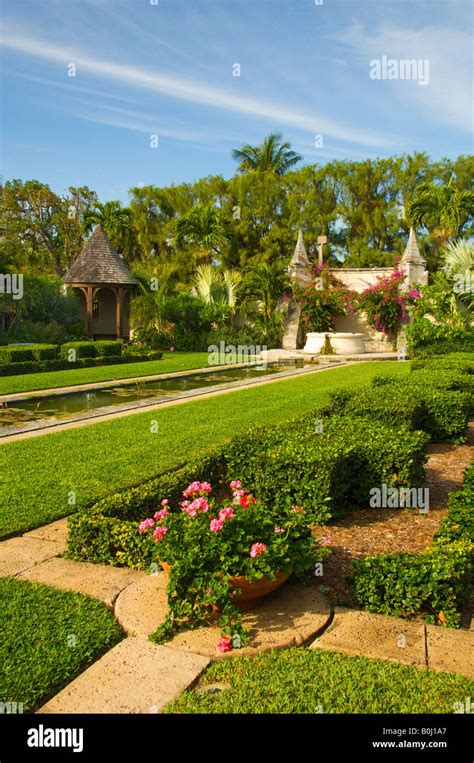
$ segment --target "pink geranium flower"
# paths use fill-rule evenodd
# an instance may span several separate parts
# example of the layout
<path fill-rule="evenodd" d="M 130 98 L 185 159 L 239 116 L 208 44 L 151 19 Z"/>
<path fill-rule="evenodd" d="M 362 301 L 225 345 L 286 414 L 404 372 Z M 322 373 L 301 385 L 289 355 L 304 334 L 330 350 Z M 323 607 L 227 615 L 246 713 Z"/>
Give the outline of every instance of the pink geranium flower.
<path fill-rule="evenodd" d="M 161 520 L 165 518 L 169 515 L 169 513 L 166 508 L 164 508 L 154 513 L 154 519 L 157 521 Z"/>
<path fill-rule="evenodd" d="M 230 519 L 234 517 L 235 513 L 233 507 L 229 506 L 227 507 L 223 507 L 219 512 L 219 519 L 224 520 Z"/>
<path fill-rule="evenodd" d="M 163 540 L 164 537 L 168 531 L 168 528 L 163 526 L 157 526 L 154 531 L 153 534 L 153 538 L 155 542 L 159 542 Z"/>
<path fill-rule="evenodd" d="M 230 487 L 233 489 L 240 489 L 241 487 L 241 482 L 238 480 L 234 480 L 230 482 Z"/>
<path fill-rule="evenodd" d="M 224 653 L 232 650 L 233 648 L 232 640 L 229 637 L 225 636 L 220 639 L 217 645 L 217 649 L 221 652 Z"/>
<path fill-rule="evenodd" d="M 210 523 L 210 530 L 213 532 L 220 532 L 222 529 L 224 524 L 224 520 L 220 519 L 213 519 Z"/>
<path fill-rule="evenodd" d="M 282 534 L 284 531 L 284 529 L 278 526 L 277 525 L 274 529 L 274 533 L 278 534 Z"/>
<path fill-rule="evenodd" d="M 263 555 L 267 550 L 267 546 L 266 544 L 257 542 L 253 544 L 250 550 L 250 556 L 253 558 Z"/>
<path fill-rule="evenodd" d="M 155 525 L 155 523 L 154 519 L 148 518 L 150 519 L 146 519 L 140 523 L 138 531 L 140 535 L 144 533 L 147 530 Z"/>
<path fill-rule="evenodd" d="M 168 499 L 164 499 L 161 501 L 161 505 L 164 506 L 168 506 L 169 502 L 169 500 Z"/>
<path fill-rule="evenodd" d="M 208 493 L 212 492 L 212 486 L 207 482 L 193 481 L 187 488 L 183 493 L 183 497 L 187 498 L 196 494 L 203 493 Z"/>

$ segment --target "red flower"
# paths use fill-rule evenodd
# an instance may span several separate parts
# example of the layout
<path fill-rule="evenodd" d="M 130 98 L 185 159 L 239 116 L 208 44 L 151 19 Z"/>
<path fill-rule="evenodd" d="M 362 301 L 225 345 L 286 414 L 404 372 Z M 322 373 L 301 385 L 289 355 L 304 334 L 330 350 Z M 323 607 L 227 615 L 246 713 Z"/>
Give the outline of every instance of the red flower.
<path fill-rule="evenodd" d="M 240 499 L 240 506 L 244 508 L 248 508 L 250 504 L 251 505 L 255 503 L 255 498 L 249 495 L 243 495 Z"/>

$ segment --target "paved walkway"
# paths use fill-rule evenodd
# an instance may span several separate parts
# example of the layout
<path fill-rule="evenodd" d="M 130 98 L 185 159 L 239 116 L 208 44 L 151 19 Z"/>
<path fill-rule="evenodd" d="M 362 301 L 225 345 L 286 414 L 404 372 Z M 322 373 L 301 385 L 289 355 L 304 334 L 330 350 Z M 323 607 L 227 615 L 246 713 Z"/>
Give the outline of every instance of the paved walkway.
<path fill-rule="evenodd" d="M 161 712 L 165 705 L 194 683 L 211 660 L 266 651 L 270 649 L 311 643 L 312 648 L 395 661 L 433 670 L 455 672 L 474 678 L 471 656 L 474 644 L 474 632 L 440 628 L 400 619 L 340 608 L 331 613 L 327 600 L 316 585 L 310 586 L 288 583 L 269 597 L 256 611 L 246 613 L 244 620 L 251 630 L 251 646 L 222 655 L 215 648 L 220 634 L 218 628 L 211 626 L 178 634 L 164 646 L 153 645 L 147 638 L 163 621 L 167 610 L 165 573 L 153 575 L 129 569 L 71 561 L 60 557 L 66 549 L 67 519 L 63 519 L 0 543 L 0 576 L 11 576 L 85 594 L 99 599 L 110 608 L 127 635 L 125 639 L 92 665 L 40 709 L 39 713 L 148 713 Z"/>

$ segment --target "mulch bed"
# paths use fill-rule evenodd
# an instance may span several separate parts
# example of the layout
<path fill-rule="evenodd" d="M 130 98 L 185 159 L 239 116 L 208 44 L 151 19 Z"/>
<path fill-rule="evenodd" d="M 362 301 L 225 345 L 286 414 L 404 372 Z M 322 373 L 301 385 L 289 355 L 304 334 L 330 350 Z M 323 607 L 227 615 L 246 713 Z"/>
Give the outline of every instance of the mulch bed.
<path fill-rule="evenodd" d="M 429 512 L 421 515 L 417 509 L 375 509 L 370 507 L 352 512 L 335 524 L 314 527 L 313 531 L 316 538 L 325 538 L 332 553 L 324 563 L 324 573 L 320 583 L 329 589 L 326 594 L 333 604 L 358 608 L 346 579 L 353 571 L 352 559 L 392 552 L 421 552 L 432 544 L 433 536 L 447 512 L 447 501 L 450 493 L 462 489 L 463 473 L 474 454 L 474 421 L 470 426 L 467 444 L 456 445 L 434 444 L 427 447 L 428 461 L 426 469 L 427 480 L 426 485 L 429 489 Z"/>

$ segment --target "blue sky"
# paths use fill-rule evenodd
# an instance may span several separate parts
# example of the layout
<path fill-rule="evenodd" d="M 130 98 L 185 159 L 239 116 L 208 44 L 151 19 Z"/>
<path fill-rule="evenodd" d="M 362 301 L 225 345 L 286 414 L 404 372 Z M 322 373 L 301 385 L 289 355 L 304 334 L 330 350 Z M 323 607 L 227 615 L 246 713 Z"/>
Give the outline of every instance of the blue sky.
<path fill-rule="evenodd" d="M 270 131 L 282 132 L 309 164 L 347 158 L 356 160 L 424 150 L 434 158 L 472 153 L 472 51 L 473 12 L 471 0 L 321 0 L 261 0 L 157 0 L 79 0 L 3 0 L 2 11 L 2 178 L 39 179 L 60 193 L 70 185 L 87 185 L 98 192 L 101 201 L 118 198 L 126 203 L 130 186 L 150 183 L 158 185 L 193 181 L 210 174 L 232 175 L 236 167 L 230 151 L 244 143 L 259 143 Z M 383 58 L 429 61 L 429 82 L 425 86 L 412 79 L 370 79 L 370 60 Z M 150 135 L 158 135 L 158 149 L 150 146 Z M 76 66 L 76 77 L 68 76 L 68 64 Z M 234 76 L 234 64 L 240 64 L 240 77 Z M 322 145 L 315 146 L 316 135 L 322 136 Z"/>

